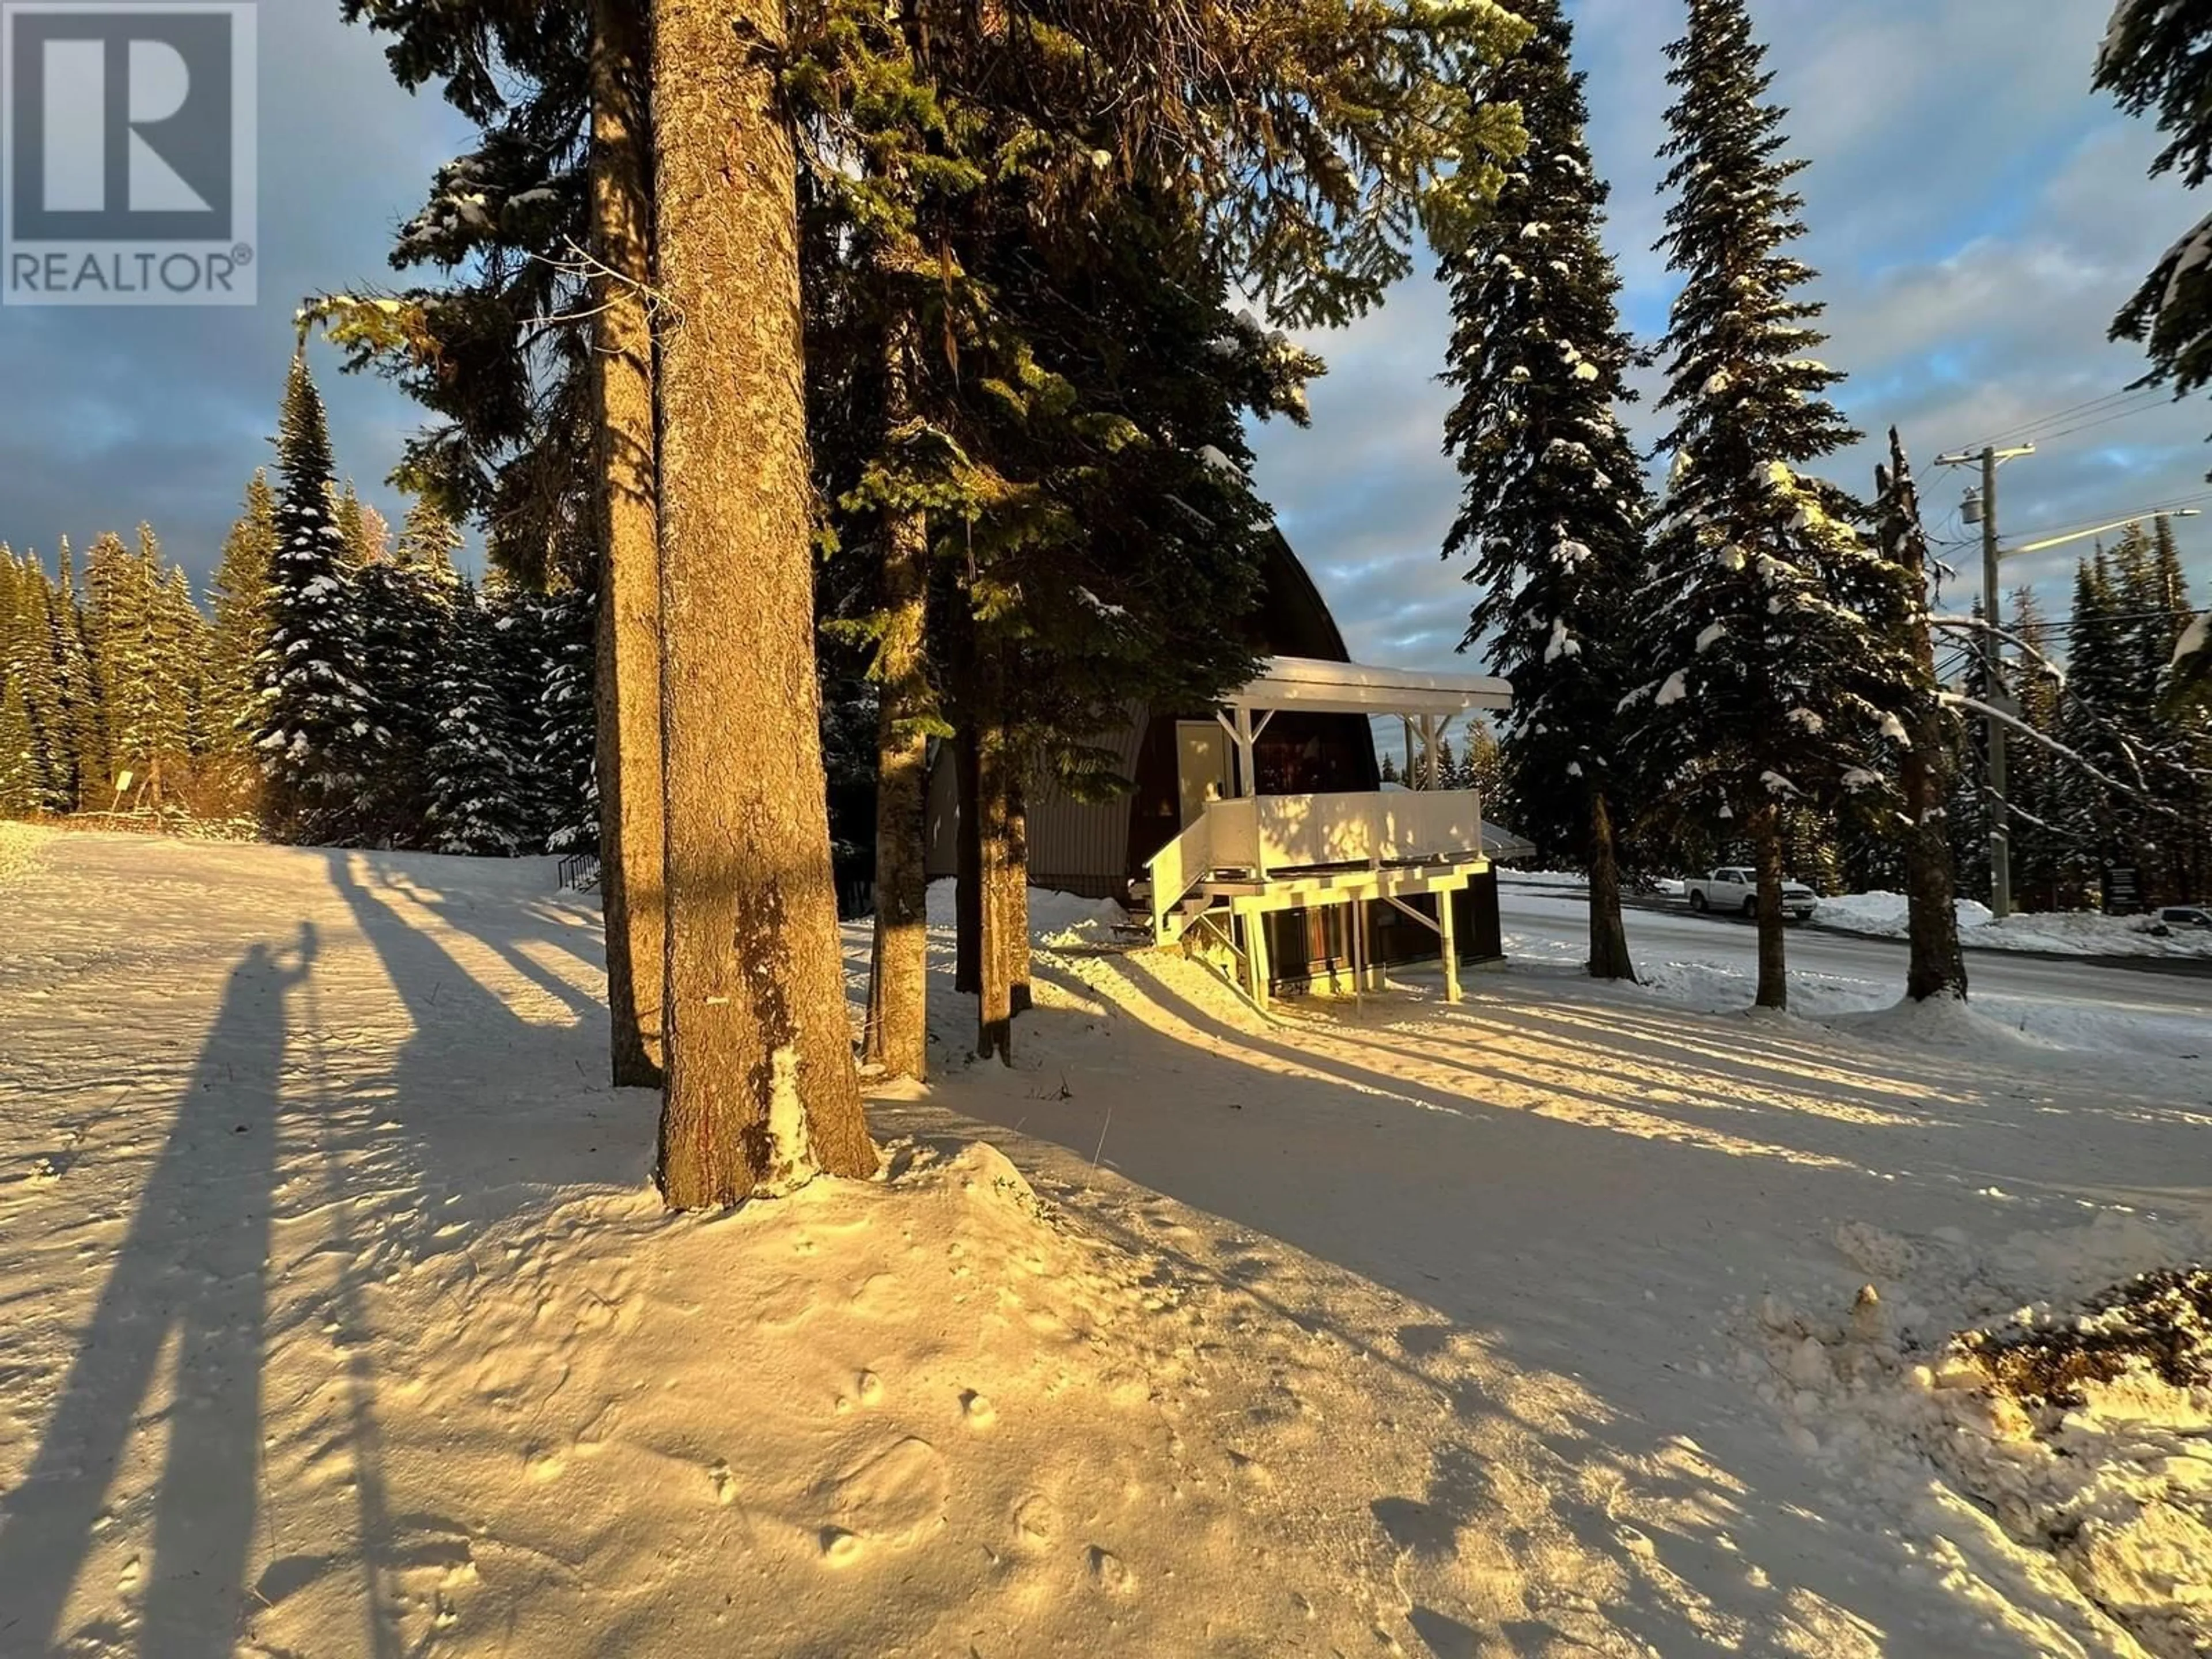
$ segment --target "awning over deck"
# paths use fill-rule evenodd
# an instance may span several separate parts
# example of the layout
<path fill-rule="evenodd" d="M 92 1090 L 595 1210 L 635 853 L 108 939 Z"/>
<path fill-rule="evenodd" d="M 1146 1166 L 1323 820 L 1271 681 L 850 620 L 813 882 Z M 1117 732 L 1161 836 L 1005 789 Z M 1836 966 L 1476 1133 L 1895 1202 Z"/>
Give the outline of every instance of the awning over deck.
<path fill-rule="evenodd" d="M 1219 700 L 1226 709 L 1250 712 L 1291 710 L 1360 714 L 1445 717 L 1472 710 L 1504 711 L 1512 707 L 1512 688 L 1508 681 L 1486 677 L 1389 668 L 1301 658 L 1276 657 L 1267 661 L 1257 677 Z"/>

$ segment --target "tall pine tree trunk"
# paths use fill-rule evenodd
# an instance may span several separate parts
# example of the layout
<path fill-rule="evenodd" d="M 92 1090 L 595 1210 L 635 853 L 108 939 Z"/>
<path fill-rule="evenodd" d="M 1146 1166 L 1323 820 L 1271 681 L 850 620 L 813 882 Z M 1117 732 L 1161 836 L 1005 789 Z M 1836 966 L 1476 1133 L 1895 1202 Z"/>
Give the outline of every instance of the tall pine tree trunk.
<path fill-rule="evenodd" d="M 1011 775 L 1016 760 L 1007 726 L 995 716 L 979 733 L 977 741 L 976 816 L 980 893 L 978 1058 L 995 1057 L 1010 1066 L 1014 952 L 1012 931 L 1019 920 L 1008 888 L 1022 873 L 1014 867 Z"/>
<path fill-rule="evenodd" d="M 927 878 L 924 852 L 927 738 L 922 726 L 931 707 L 927 658 L 927 594 L 929 555 L 927 517 L 915 510 L 889 513 L 884 528 L 882 587 L 883 629 L 876 664 L 879 704 L 873 954 L 866 1034 L 866 1058 L 889 1075 L 922 1079 L 927 1074 Z M 896 431 L 911 419 L 908 369 L 911 323 L 902 317 L 888 332 L 884 419 L 887 431 Z"/>
<path fill-rule="evenodd" d="M 1749 828 L 1755 851 L 1758 953 L 1758 982 L 1755 1006 L 1784 1011 L 1788 1005 L 1785 925 L 1782 900 L 1784 863 L 1781 810 L 1767 805 L 1753 815 Z"/>
<path fill-rule="evenodd" d="M 832 875 L 813 641 L 810 472 L 804 400 L 793 147 L 762 50 L 783 41 L 781 0 L 656 0 L 653 46 L 656 267 L 671 315 L 659 350 L 661 585 L 666 860 L 665 1089 L 658 1172 L 665 1198 L 677 1209 L 726 1204 L 803 1179 L 813 1170 L 862 1176 L 877 1168 L 854 1067 Z"/>
<path fill-rule="evenodd" d="M 1608 798 L 1602 789 L 1593 789 L 1589 795 L 1589 974 L 1594 978 L 1635 982 L 1637 978 L 1626 939 L 1623 916 L 1616 840 Z"/>
<path fill-rule="evenodd" d="M 652 279 L 648 117 L 642 91 L 647 68 L 646 0 L 594 0 L 592 57 L 592 203 L 597 330 L 592 358 L 599 408 L 599 520 L 602 565 L 597 647 L 597 769 L 600 787 L 600 838 L 613 1082 L 617 1086 L 659 1087 L 661 1083 L 665 915 L 656 445 L 651 325 L 646 293 Z"/>
<path fill-rule="evenodd" d="M 1018 750 L 1008 774 L 1006 825 L 1007 854 L 1002 896 L 1005 914 L 1002 935 L 1006 949 L 1009 1007 L 1015 1017 L 1032 1008 L 1030 937 L 1029 921 L 1029 850 L 1027 836 L 1026 789 L 1029 746 L 1024 743 Z"/>
<path fill-rule="evenodd" d="M 1910 744 L 1900 763 L 1900 782 L 1907 824 L 1905 839 L 1910 950 L 1907 993 L 1915 1002 L 1945 994 L 1964 1000 L 1969 992 L 1956 912 L 1956 873 L 1947 816 L 1956 783 L 1956 763 L 1941 701 L 1931 626 L 1927 611 L 1927 548 L 1914 487 L 1900 438 L 1892 428 L 1890 470 L 1877 477 L 1892 522 L 1884 526 L 1886 550 L 1899 566 L 1911 605 L 1907 645 L 1916 679 L 1907 733 Z"/>

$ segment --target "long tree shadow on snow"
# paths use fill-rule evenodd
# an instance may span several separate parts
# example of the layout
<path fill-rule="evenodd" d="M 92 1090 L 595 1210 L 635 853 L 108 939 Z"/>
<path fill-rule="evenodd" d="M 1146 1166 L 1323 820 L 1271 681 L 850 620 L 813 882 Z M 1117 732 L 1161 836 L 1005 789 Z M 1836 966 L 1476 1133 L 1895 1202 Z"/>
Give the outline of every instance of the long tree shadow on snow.
<path fill-rule="evenodd" d="M 133 1432 L 149 1417 L 161 1354 L 175 1342 L 173 1403 L 167 1415 L 167 1457 L 153 1500 L 153 1547 L 137 1633 L 138 1651 L 166 1659 L 222 1659 L 231 1653 L 247 1593 L 243 1582 L 257 1512 L 267 1267 L 289 997 L 310 975 L 317 949 L 313 925 L 303 922 L 296 944 L 282 952 L 256 943 L 234 969 L 32 1465 L 7 1500 L 0 1526 L 0 1653 L 45 1654 L 55 1643 L 62 1612 L 88 1556 L 100 1516 Z M 93 1632 L 111 1642 L 129 1632 Z"/>

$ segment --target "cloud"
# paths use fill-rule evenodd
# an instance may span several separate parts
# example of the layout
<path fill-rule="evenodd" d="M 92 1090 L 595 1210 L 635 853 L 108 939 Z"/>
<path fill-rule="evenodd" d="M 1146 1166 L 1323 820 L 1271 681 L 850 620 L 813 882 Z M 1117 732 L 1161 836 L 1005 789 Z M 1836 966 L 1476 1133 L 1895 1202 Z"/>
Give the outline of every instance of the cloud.
<path fill-rule="evenodd" d="M 2164 248 L 2205 210 L 2171 181 L 2145 178 L 2156 137 L 2087 89 L 2110 0 L 2038 0 L 2029 27 L 2014 0 L 1753 0 L 1754 27 L 1769 46 L 1776 100 L 1789 106 L 1790 153 L 1808 159 L 1805 257 L 1822 275 L 1811 294 L 1827 304 L 1826 360 L 1851 374 L 1838 398 L 1868 436 L 1829 468 L 1838 482 L 1865 493 L 1886 427 L 1899 424 L 1914 457 L 1934 525 L 1956 537 L 1965 476 L 1935 470 L 1934 456 L 2122 389 L 2143 369 L 2138 349 L 2105 339 L 2112 316 Z M 1358 649 L 1396 662 L 1448 664 L 1474 597 L 1436 555 L 1457 507 L 1457 477 L 1438 448 L 1448 390 L 1435 382 L 1449 331 L 1442 291 L 1425 278 L 1404 284 L 1382 311 L 1349 331 L 1311 338 L 1333 368 L 1315 397 L 1315 429 L 1266 428 L 1257 434 L 1258 477 Z M 1631 325 L 1656 337 L 1676 285 L 1651 246 L 1663 228 L 1664 44 L 1680 30 L 1683 8 L 1663 0 L 1575 0 L 1578 60 L 1589 76 L 1591 143 L 1613 191 L 1607 239 L 1620 264 Z M 2089 412 L 2125 416 L 2069 432 L 2061 421 L 2038 428 L 2039 453 L 2004 470 L 2000 509 L 2010 540 L 2205 494 L 2212 404 L 2149 396 Z M 2007 586 L 2030 582 L 2058 611 L 2083 543 L 2007 566 Z M 2190 522 L 2179 527 L 2201 596 L 2212 584 L 2212 532 Z M 1649 396 L 1631 418 L 1647 442 L 1657 437 Z"/>
<path fill-rule="evenodd" d="M 97 532 L 149 520 L 197 581 L 210 571 L 251 471 L 265 462 L 294 336 L 290 319 L 303 295 L 357 283 L 391 280 L 385 260 L 392 228 L 414 209 L 436 163 L 459 148 L 465 129 L 435 97 L 410 98 L 386 74 L 377 39 L 340 23 L 333 0 L 288 0 L 260 7 L 260 304 L 235 309 L 0 308 L 0 537 L 49 556 L 63 533 L 82 546 Z M 340 467 L 376 500 L 416 414 L 389 386 L 340 377 L 327 349 L 318 360 Z"/>

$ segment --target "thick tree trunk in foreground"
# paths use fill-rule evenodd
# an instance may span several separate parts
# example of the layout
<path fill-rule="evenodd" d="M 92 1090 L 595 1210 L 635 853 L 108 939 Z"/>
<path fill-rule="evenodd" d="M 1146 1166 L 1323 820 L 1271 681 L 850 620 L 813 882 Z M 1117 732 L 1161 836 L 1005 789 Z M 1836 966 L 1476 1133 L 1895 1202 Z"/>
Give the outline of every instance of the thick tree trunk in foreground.
<path fill-rule="evenodd" d="M 1784 878 L 1781 810 L 1771 806 L 1760 809 L 1752 818 L 1750 830 L 1755 849 L 1759 974 L 1755 1006 L 1784 1011 L 1788 1003 L 1785 932 L 1782 900 Z"/>
<path fill-rule="evenodd" d="M 656 268 L 670 315 L 659 353 L 663 696 L 668 931 L 665 1012 L 666 1078 L 658 1178 L 672 1207 L 702 1208 L 783 1188 L 816 1170 L 860 1176 L 876 1169 L 853 1062 L 836 910 L 818 722 L 793 146 L 755 43 L 782 40 L 781 0 L 656 0 L 653 49 Z"/>
<path fill-rule="evenodd" d="M 592 250 L 604 269 L 595 276 L 593 360 L 599 416 L 599 513 L 602 564 L 597 646 L 597 765 L 613 1083 L 618 1086 L 661 1086 L 664 921 L 659 571 L 652 337 L 646 290 L 652 279 L 649 135 L 642 88 L 647 69 L 642 0 L 594 0 L 592 58 Z"/>
<path fill-rule="evenodd" d="M 1589 973 L 1594 978 L 1635 982 L 1637 979 L 1625 933 L 1615 835 L 1607 798 L 1601 789 L 1590 793 L 1589 895 Z"/>
<path fill-rule="evenodd" d="M 879 699 L 874 934 L 865 1057 L 889 1075 L 923 1079 L 927 1073 L 927 880 L 925 851 L 927 735 L 922 727 L 931 703 L 927 659 L 927 591 L 929 555 L 927 515 L 916 511 L 888 514 L 884 527 L 882 606 L 884 623 L 875 665 Z M 895 326 L 886 344 L 885 427 L 894 430 L 910 419 L 906 339 L 911 327 Z"/>

